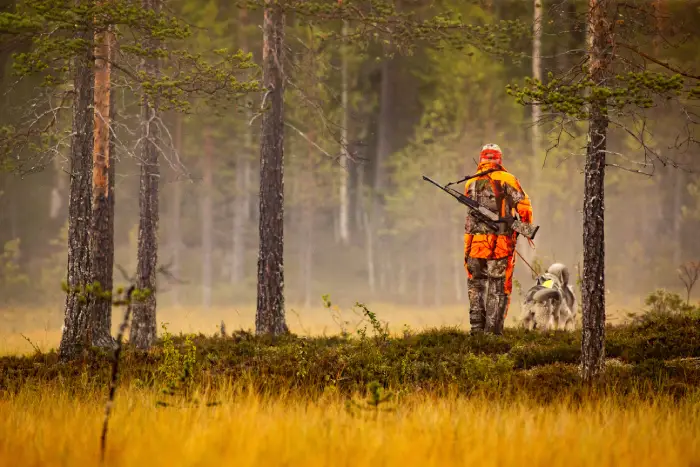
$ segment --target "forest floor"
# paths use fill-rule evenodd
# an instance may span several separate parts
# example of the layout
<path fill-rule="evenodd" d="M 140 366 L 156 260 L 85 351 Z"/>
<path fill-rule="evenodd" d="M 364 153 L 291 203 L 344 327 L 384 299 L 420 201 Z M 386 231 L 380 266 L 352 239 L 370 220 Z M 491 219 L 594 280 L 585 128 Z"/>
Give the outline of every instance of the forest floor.
<path fill-rule="evenodd" d="M 700 465 L 700 308 L 682 306 L 677 298 L 662 296 L 653 303 L 653 311 L 621 325 L 607 326 L 607 365 L 604 377 L 590 386 L 579 380 L 580 332 L 527 332 L 511 328 L 502 337 L 472 336 L 455 326 L 390 333 L 380 321 L 371 317 L 343 335 L 309 337 L 294 335 L 276 339 L 263 338 L 241 331 L 219 335 L 163 333 L 156 347 L 146 354 L 127 347 L 121 362 L 121 376 L 108 436 L 105 465 L 473 465 L 607 466 Z M 79 362 L 60 364 L 55 352 L 37 350 L 33 354 L 0 356 L 0 465 L 96 465 L 99 461 L 100 434 L 110 379 L 112 355 L 96 350 Z"/>
<path fill-rule="evenodd" d="M 38 348 L 45 353 L 57 347 L 60 341 L 63 318 L 62 302 L 53 307 L 0 307 L 0 322 L 4 323 L 0 331 L 0 355 L 25 354 L 34 352 Z M 406 328 L 419 331 L 443 327 L 468 330 L 468 304 L 457 304 L 429 307 L 378 302 L 366 304 L 389 329 L 392 334 L 402 334 Z M 172 333 L 195 333 L 212 334 L 218 332 L 221 322 L 225 323 L 226 329 L 230 332 L 236 330 L 249 330 L 255 321 L 255 306 L 198 308 L 190 307 L 160 306 L 158 312 L 158 324 L 165 323 Z M 333 305 L 329 307 L 315 306 L 307 308 L 292 304 L 287 307 L 287 320 L 290 330 L 297 335 L 316 336 L 339 334 L 343 329 L 353 334 L 368 322 L 358 307 Z M 644 305 L 639 296 L 627 297 L 614 297 L 608 300 L 607 322 L 611 324 L 622 324 L 628 319 L 628 314 L 638 312 Z M 515 327 L 521 312 L 519 300 L 515 297 L 506 320 L 506 326 Z M 112 329 L 117 329 L 123 317 L 121 310 L 114 310 Z"/>

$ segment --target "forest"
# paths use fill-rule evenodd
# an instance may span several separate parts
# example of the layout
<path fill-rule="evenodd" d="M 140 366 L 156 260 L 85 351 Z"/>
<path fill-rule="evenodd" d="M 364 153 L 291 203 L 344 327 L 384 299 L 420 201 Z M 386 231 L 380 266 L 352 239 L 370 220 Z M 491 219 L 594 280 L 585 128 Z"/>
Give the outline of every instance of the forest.
<path fill-rule="evenodd" d="M 697 386 L 700 377 L 700 140 L 696 137 L 700 120 L 700 0 L 0 0 L 0 465 L 155 464 L 330 465 L 383 464 L 456 465 L 691 465 L 700 459 Z M 463 180 L 477 172 L 483 146 L 500 146 L 504 169 L 514 175 L 531 202 L 535 239 L 517 237 L 513 283 L 503 335 L 475 334 L 470 315 L 473 299 L 465 249 L 470 210 L 425 181 L 424 176 L 464 192 Z M 574 298 L 572 329 L 523 329 L 532 285 L 555 264 L 565 264 Z"/>

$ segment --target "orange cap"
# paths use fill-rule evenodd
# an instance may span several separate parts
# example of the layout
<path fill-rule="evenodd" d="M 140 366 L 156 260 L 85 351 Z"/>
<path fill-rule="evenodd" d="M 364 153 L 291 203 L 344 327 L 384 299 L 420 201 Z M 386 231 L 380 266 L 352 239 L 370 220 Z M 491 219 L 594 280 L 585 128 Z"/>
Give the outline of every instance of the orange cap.
<path fill-rule="evenodd" d="M 482 147 L 480 155 L 480 162 L 494 162 L 500 164 L 502 163 L 502 153 L 501 149 L 498 145 L 494 144 L 488 144 Z"/>

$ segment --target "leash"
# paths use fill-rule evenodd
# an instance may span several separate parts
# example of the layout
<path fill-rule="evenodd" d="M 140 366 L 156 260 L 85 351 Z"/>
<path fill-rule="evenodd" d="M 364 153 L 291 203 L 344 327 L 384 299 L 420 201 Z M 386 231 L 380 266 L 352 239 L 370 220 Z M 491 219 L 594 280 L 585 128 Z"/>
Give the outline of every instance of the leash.
<path fill-rule="evenodd" d="M 531 271 L 533 275 L 533 276 L 535 279 L 538 275 L 534 268 L 529 264 L 519 252 L 516 248 L 515 251 L 518 256 L 528 267 Z"/>

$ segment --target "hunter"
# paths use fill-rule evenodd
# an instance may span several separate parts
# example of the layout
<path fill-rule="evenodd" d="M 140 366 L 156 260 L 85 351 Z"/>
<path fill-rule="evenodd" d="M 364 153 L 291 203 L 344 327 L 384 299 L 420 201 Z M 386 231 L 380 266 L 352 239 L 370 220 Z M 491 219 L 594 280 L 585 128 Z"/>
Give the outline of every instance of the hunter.
<path fill-rule="evenodd" d="M 465 221 L 464 252 L 465 267 L 468 275 L 468 292 L 470 304 L 470 325 L 473 333 L 483 332 L 497 334 L 502 334 L 504 322 L 507 315 L 512 287 L 512 278 L 515 262 L 515 250 L 518 234 L 511 229 L 512 222 L 500 223 L 497 231 L 486 225 L 474 216 L 470 209 Z M 505 169 L 502 163 L 502 152 L 499 146 L 494 144 L 487 144 L 482 148 L 476 174 L 467 181 L 465 187 L 465 195 L 506 219 L 515 219 L 516 214 L 521 222 L 529 224 L 533 223 L 533 214 L 530 200 L 517 179 Z"/>

